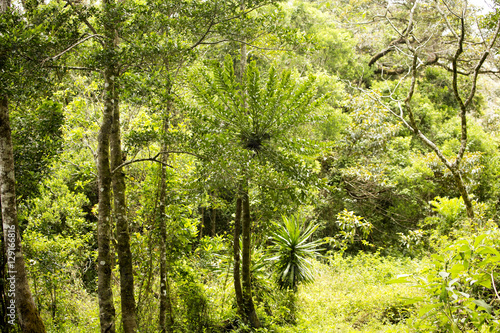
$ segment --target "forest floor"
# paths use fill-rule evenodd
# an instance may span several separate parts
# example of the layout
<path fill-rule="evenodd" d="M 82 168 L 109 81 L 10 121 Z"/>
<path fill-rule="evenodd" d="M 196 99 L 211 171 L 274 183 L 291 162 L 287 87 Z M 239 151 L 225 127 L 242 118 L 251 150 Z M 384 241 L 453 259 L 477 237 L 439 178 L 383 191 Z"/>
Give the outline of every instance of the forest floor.
<path fill-rule="evenodd" d="M 356 256 L 347 258 L 337 257 L 331 258 L 329 264 L 315 262 L 316 278 L 313 284 L 301 287 L 297 296 L 297 320 L 296 325 L 277 329 L 278 332 L 288 333 L 295 332 L 319 332 L 323 333 L 340 332 L 409 332 L 415 318 L 410 316 L 415 310 L 413 306 L 404 305 L 405 298 L 417 297 L 420 292 L 417 288 L 402 284 L 388 284 L 387 280 L 394 279 L 397 275 L 415 272 L 420 265 L 420 261 L 391 257 L 382 257 L 378 255 L 360 253 Z"/>

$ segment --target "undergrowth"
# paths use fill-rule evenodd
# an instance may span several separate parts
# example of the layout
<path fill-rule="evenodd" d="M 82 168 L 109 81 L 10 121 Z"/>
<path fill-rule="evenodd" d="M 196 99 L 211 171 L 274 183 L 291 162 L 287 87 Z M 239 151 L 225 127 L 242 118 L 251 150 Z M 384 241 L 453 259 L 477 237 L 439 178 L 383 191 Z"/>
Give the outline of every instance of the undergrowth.
<path fill-rule="evenodd" d="M 314 284 L 299 287 L 297 298 L 297 320 L 296 325 L 285 327 L 273 327 L 273 331 L 282 333 L 295 332 L 323 333 L 330 332 L 405 332 L 410 330 L 411 317 L 417 310 L 411 305 L 404 305 L 404 299 L 415 297 L 421 292 L 417 289 L 410 288 L 406 285 L 387 284 L 386 281 L 401 274 L 415 271 L 419 266 L 419 261 L 403 258 L 383 257 L 378 254 L 361 253 L 352 257 L 343 257 L 339 255 L 330 258 L 327 263 L 315 262 L 316 279 Z"/>

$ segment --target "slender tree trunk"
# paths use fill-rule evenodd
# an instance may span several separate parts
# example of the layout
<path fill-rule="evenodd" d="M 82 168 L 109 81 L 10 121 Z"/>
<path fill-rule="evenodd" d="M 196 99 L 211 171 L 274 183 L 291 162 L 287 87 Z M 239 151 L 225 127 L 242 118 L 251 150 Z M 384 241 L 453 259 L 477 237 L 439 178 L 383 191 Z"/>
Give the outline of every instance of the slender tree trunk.
<path fill-rule="evenodd" d="M 251 278 L 251 229 L 250 208 L 248 190 L 248 178 L 245 173 L 245 180 L 240 188 L 241 206 L 242 236 L 242 260 L 241 275 L 243 315 L 245 321 L 254 328 L 259 328 L 261 325 L 256 313 L 252 297 Z M 245 79 L 245 75 L 247 59 L 247 51 L 244 37 L 242 37 L 243 42 L 240 46 L 240 81 L 243 83 Z M 247 109 L 246 96 L 246 91 L 242 89 L 243 108 Z M 242 12 L 246 9 L 242 0 L 239 8 Z"/>
<path fill-rule="evenodd" d="M 250 325 L 255 328 L 262 327 L 256 313 L 252 297 L 251 278 L 251 224 L 248 188 L 245 188 L 242 197 L 242 272 L 241 276 L 243 293 L 244 311 Z"/>
<path fill-rule="evenodd" d="M 234 285 L 236 300 L 237 305 L 240 316 L 244 316 L 244 307 L 242 289 L 241 285 L 240 270 L 240 238 L 241 220 L 242 204 L 242 200 L 238 192 L 236 203 L 236 209 L 234 229 L 233 240 L 233 252 L 234 262 L 233 271 Z"/>
<path fill-rule="evenodd" d="M 99 211 L 99 255 L 103 258 L 98 260 L 101 269 L 98 274 L 99 281 L 98 286 L 100 304 L 101 332 L 115 332 L 115 314 L 111 284 L 111 253 L 110 248 L 111 226 L 111 185 L 113 189 L 117 237 L 117 250 L 120 273 L 120 282 L 122 317 L 123 328 L 125 333 L 135 332 L 137 328 L 132 261 L 125 195 L 125 176 L 122 169 L 116 169 L 122 162 L 121 139 L 119 109 L 119 98 L 117 82 L 118 76 L 118 65 L 116 55 L 116 50 L 118 43 L 116 14 L 114 9 L 115 3 L 111 0 L 103 1 L 104 9 L 104 28 L 106 39 L 104 47 L 107 55 L 105 62 L 105 100 L 103 120 L 99 136 L 98 149 L 98 173 L 100 185 L 99 209 L 102 205 L 102 212 Z"/>
<path fill-rule="evenodd" d="M 15 324 L 16 316 L 23 332 L 38 333 L 46 333 L 45 327 L 34 302 L 30 289 L 23 256 L 17 213 L 13 148 L 9 116 L 8 98 L 0 92 L 0 195 L 3 237 L 3 244 L 6 257 L 7 271 L 6 283 L 5 287 L 9 301 L 7 307 L 7 327 Z M 10 0 L 0 0 L 0 15 L 9 10 L 11 5 Z M 0 63 L 5 63 L 7 55 L 3 53 L 0 57 Z"/>
<path fill-rule="evenodd" d="M 0 255 L 0 327 L 3 327 L 5 332 L 2 333 L 9 333 L 10 329 L 7 323 L 7 313 L 8 299 L 7 290 L 8 286 L 7 281 L 7 260 L 5 248 L 4 243 L 4 238 L 3 223 L 1 223 L 1 213 L 0 215 L 0 229 L 2 237 L 0 239 L 0 249 L 2 249 Z M 36 284 L 34 282 L 34 290 L 35 296 L 37 293 Z M 1 199 L 0 201 L 0 212 L 1 210 Z"/>
<path fill-rule="evenodd" d="M 211 236 L 214 237 L 216 236 L 216 209 L 214 208 L 212 208 L 211 217 Z"/>
<path fill-rule="evenodd" d="M 8 99 L 6 96 L 0 96 L 0 197 L 2 212 L 2 216 L 4 244 L 7 260 L 7 287 L 8 295 L 10 299 L 7 307 L 9 324 L 14 324 L 16 315 L 23 332 L 38 333 L 46 333 L 45 327 L 36 308 L 30 289 L 22 251 L 20 233 L 17 214 L 14 163 L 12 137 L 9 118 Z M 1 2 L 1 12 L 6 11 L 11 4 L 5 0 Z"/>
<path fill-rule="evenodd" d="M 125 174 L 123 168 L 115 169 L 122 163 L 121 136 L 118 88 L 115 81 L 113 112 L 113 123 L 110 138 L 110 144 L 111 156 L 110 154 L 111 167 L 114 171 L 112 174 L 112 183 L 114 202 L 114 215 L 116 223 L 117 239 L 117 250 L 120 275 L 121 308 L 122 310 L 122 322 L 125 333 L 134 333 L 137 329 L 136 308 L 135 304 L 134 291 L 133 260 L 130 245 L 130 238 L 128 220 L 127 215 Z M 119 76 L 115 72 L 115 77 Z"/>
<path fill-rule="evenodd" d="M 112 270 L 111 231 L 111 189 L 112 177 L 110 167 L 110 139 L 113 123 L 116 72 L 114 56 L 115 50 L 115 28 L 114 21 L 112 17 L 111 0 L 103 1 L 105 19 L 104 24 L 106 39 L 104 43 L 104 49 L 107 56 L 105 60 L 104 81 L 104 104 L 102 121 L 98 136 L 97 157 L 98 185 L 99 190 L 98 213 L 98 290 L 100 321 L 101 333 L 115 333 L 115 311 L 113 299 L 111 274 Z"/>
<path fill-rule="evenodd" d="M 167 271 L 168 271 L 166 247 L 167 242 L 166 217 L 166 164 L 168 160 L 168 154 L 162 154 L 162 158 L 160 184 L 160 205 L 159 203 L 160 213 L 159 225 L 160 227 L 160 310 L 159 315 L 160 333 L 173 332 L 174 321 L 173 312 L 170 296 L 170 288 Z M 165 119 L 163 129 L 165 134 L 168 130 L 168 119 Z M 166 151 L 168 148 L 165 142 L 162 145 L 162 151 Z M 167 103 L 167 113 L 169 113 L 171 105 L 169 100 Z"/>
<path fill-rule="evenodd" d="M 200 225 L 199 238 L 201 240 L 203 236 L 203 231 L 205 223 L 205 211 L 204 207 L 201 207 L 201 210 L 202 220 Z"/>
<path fill-rule="evenodd" d="M 454 170 L 451 170 L 457 187 L 461 195 L 463 200 L 466 207 L 466 212 L 468 217 L 472 219 L 475 216 L 473 206 L 467 190 L 465 186 L 462 178 L 458 170 L 452 171 Z"/>
<path fill-rule="evenodd" d="M 110 240 L 111 236 L 111 173 L 109 159 L 109 146 L 110 134 L 112 127 L 114 90 L 114 69 L 111 67 L 106 69 L 104 76 L 105 82 L 105 87 L 104 91 L 105 95 L 102 123 L 98 135 L 97 158 L 98 184 L 99 191 L 98 208 L 98 292 L 101 333 L 115 333 L 115 310 L 113 300 L 111 281 L 111 273 L 112 269 Z"/>

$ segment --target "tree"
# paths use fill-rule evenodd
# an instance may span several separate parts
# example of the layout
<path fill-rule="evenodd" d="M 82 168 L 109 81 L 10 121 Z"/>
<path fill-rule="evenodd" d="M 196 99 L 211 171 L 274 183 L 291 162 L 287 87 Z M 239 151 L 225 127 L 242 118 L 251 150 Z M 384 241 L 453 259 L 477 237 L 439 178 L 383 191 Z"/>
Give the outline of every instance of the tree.
<path fill-rule="evenodd" d="M 195 85 L 196 95 L 201 104 L 207 107 L 211 112 L 197 119 L 204 122 L 209 133 L 204 133 L 207 147 L 202 151 L 213 167 L 215 157 L 224 170 L 217 171 L 225 174 L 224 178 L 232 182 L 237 189 L 235 228 L 233 243 L 235 263 L 234 274 L 236 295 L 240 313 L 245 321 L 253 327 L 259 327 L 260 323 L 256 315 L 252 297 L 250 268 L 251 260 L 251 232 L 250 187 L 255 173 L 262 172 L 266 166 L 293 178 L 307 177 L 299 165 L 297 153 L 301 151 L 310 153 L 315 150 L 294 142 L 290 135 L 294 129 L 308 121 L 315 109 L 323 99 L 316 96 L 312 75 L 298 84 L 298 79 L 293 78 L 288 70 L 278 74 L 272 66 L 266 79 L 262 79 L 254 61 L 250 63 L 241 82 L 236 76 L 232 58 L 227 55 L 223 67 L 213 64 L 211 75 L 205 72 L 202 73 L 204 85 Z M 239 261 L 238 230 L 241 222 L 242 243 L 241 288 L 241 296 L 239 290 Z"/>
<path fill-rule="evenodd" d="M 136 331 L 137 323 L 135 309 L 132 258 L 129 242 L 129 235 L 125 197 L 125 173 L 123 167 L 135 161 L 124 161 L 121 145 L 119 100 L 123 91 L 119 85 L 126 83 L 125 74 L 147 73 L 149 68 L 166 65 L 163 60 L 166 54 L 184 53 L 188 55 L 207 39 L 218 35 L 232 21 L 245 15 L 237 12 L 241 1 L 227 1 L 222 4 L 216 1 L 194 2 L 181 0 L 167 3 L 155 1 L 145 3 L 108 1 L 104 1 L 97 17 L 98 27 L 87 18 L 89 9 L 81 4 L 68 0 L 67 4 L 79 14 L 81 21 L 85 23 L 91 35 L 100 43 L 100 49 L 94 56 L 93 67 L 102 70 L 104 82 L 104 109 L 97 149 L 99 189 L 99 272 L 99 296 L 101 307 L 101 330 L 114 329 L 114 312 L 110 281 L 110 234 L 112 226 L 110 212 L 110 200 L 114 199 L 114 217 L 116 221 L 117 239 L 117 248 L 120 271 L 121 298 L 123 327 L 126 332 Z M 273 1 L 251 1 L 249 12 Z M 152 24 L 147 23 L 153 14 L 156 18 Z"/>
<path fill-rule="evenodd" d="M 2 210 L 3 242 L 7 256 L 7 261 L 10 302 L 8 306 L 9 312 L 9 325 L 13 325 L 17 315 L 21 328 L 24 332 L 45 333 L 45 327 L 36 308 L 30 289 L 27 277 L 21 243 L 21 237 L 17 214 L 14 162 L 13 147 L 9 115 L 9 97 L 3 89 L 0 93 L 0 199 Z M 10 0 L 2 0 L 0 4 L 0 13 L 3 24 L 8 20 L 8 16 L 13 15 L 10 8 Z M 9 63 L 9 51 L 5 52 L 0 53 L 0 63 L 2 67 Z"/>
<path fill-rule="evenodd" d="M 471 23 L 472 16 L 469 12 L 467 1 L 451 5 L 445 2 L 443 7 L 438 1 L 434 3 L 428 2 L 411 1 L 401 4 L 403 11 L 408 10 L 408 18 L 403 26 L 398 26 L 389 9 L 386 13 L 385 18 L 397 35 L 387 48 L 374 55 L 368 64 L 373 66 L 381 59 L 390 53 L 401 50 L 398 55 L 407 61 L 408 67 L 397 67 L 384 71 L 389 74 L 402 74 L 406 72 L 410 79 L 409 85 L 406 89 L 406 95 L 404 99 L 397 99 L 396 91 L 400 91 L 401 85 L 397 85 L 395 89 L 385 96 L 375 93 L 369 95 L 388 110 L 405 126 L 430 149 L 434 152 L 439 159 L 452 174 L 456 186 L 464 201 L 468 217 L 474 218 L 474 208 L 462 176 L 461 164 L 468 146 L 467 115 L 472 107 L 477 87 L 477 79 L 480 74 L 495 72 L 494 66 L 484 69 L 486 60 L 491 59 L 491 54 L 496 45 L 497 38 L 500 32 L 500 21 L 493 30 L 479 28 L 479 35 L 474 33 Z M 449 71 L 452 78 L 453 95 L 458 105 L 457 115 L 461 121 L 460 132 L 460 144 L 454 157 L 446 156 L 442 149 L 420 129 L 419 122 L 415 114 L 412 100 L 418 87 L 417 82 L 421 69 L 432 65 L 440 66 Z M 431 29 L 423 28 L 418 19 L 431 12 Z M 448 44 L 454 45 L 454 50 L 444 46 Z M 445 48 L 445 53 L 436 51 L 441 47 Z M 398 9 L 399 4 L 393 4 Z M 445 23 L 439 25 L 440 20 Z M 384 72 L 383 65 L 380 72 Z"/>

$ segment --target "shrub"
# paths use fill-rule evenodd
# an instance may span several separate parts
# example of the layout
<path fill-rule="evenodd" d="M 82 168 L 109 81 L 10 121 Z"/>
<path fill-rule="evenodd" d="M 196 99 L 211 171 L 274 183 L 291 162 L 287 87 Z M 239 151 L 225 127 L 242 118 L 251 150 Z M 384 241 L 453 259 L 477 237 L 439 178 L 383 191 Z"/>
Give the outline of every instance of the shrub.
<path fill-rule="evenodd" d="M 427 325 L 432 326 L 437 326 L 449 332 L 460 332 L 477 330 L 483 332 L 498 332 L 500 328 L 498 309 L 500 311 L 500 297 L 497 286 L 500 279 L 500 244 L 499 240 L 500 230 L 494 228 L 476 236 L 458 239 L 439 253 L 432 255 L 429 267 L 413 276 L 407 275 L 398 277 L 390 282 L 412 282 L 417 286 L 425 290 L 428 296 L 409 299 L 405 304 L 418 303 L 424 303 L 418 314 L 422 320 L 419 325 L 423 327 Z"/>
<path fill-rule="evenodd" d="M 297 217 L 293 217 L 288 218 L 284 216 L 282 218 L 282 224 L 277 226 L 277 230 L 272 234 L 271 238 L 275 246 L 271 251 L 275 255 L 269 259 L 273 262 L 277 277 L 277 283 L 281 289 L 289 289 L 296 290 L 299 283 L 311 283 L 314 279 L 311 270 L 312 265 L 310 259 L 316 257 L 319 243 L 319 241 L 307 241 L 318 227 L 318 225 L 309 224 L 303 228 L 304 221 Z"/>

